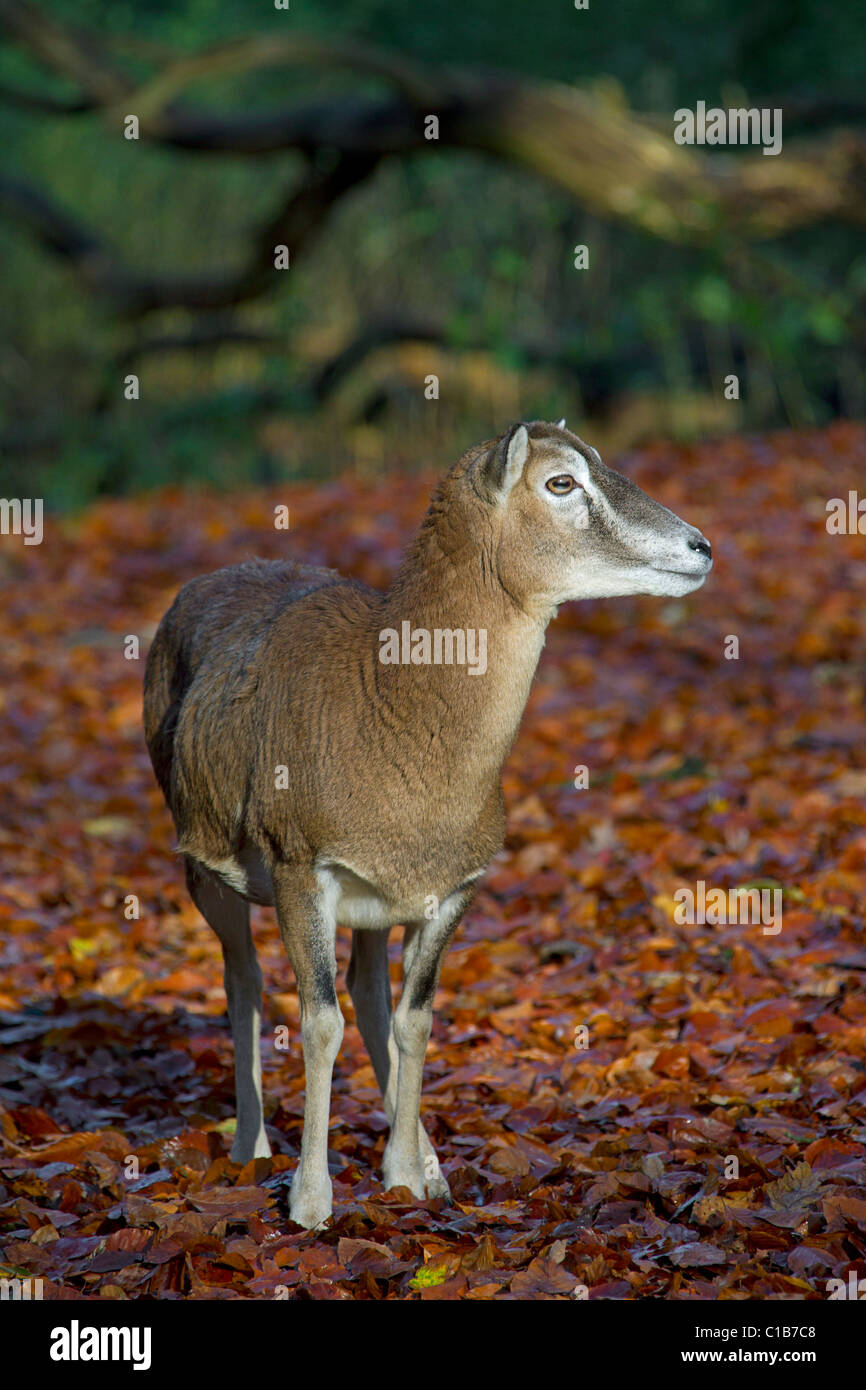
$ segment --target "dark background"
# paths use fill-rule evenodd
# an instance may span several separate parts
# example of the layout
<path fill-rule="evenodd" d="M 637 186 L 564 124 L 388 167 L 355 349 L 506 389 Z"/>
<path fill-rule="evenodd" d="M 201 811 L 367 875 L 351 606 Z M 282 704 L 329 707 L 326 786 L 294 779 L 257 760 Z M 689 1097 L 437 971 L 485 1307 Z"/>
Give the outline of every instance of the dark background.
<path fill-rule="evenodd" d="M 136 491 L 171 482 L 221 486 L 449 463 L 463 448 L 520 417 L 560 416 L 612 455 L 655 436 L 687 438 L 863 416 L 866 264 L 862 221 L 827 218 L 738 249 L 725 231 L 698 244 L 677 242 L 605 216 L 522 165 L 468 150 L 432 147 L 420 153 L 388 158 L 337 202 L 290 268 L 257 294 L 215 316 L 177 307 L 135 318 L 104 294 L 89 292 L 65 255 L 0 197 L 0 255 L 4 266 L 0 355 L 0 493 L 43 492 L 50 507 L 77 507 L 96 494 Z M 55 24 L 91 31 L 126 70 L 143 78 L 174 58 L 249 34 L 313 33 L 331 41 L 358 38 L 439 71 L 451 65 L 591 88 L 597 100 L 673 132 L 673 111 L 697 103 L 784 107 L 784 151 L 770 166 L 842 129 L 863 131 L 863 5 L 847 0 L 829 6 L 772 0 L 685 0 L 652 7 L 639 0 L 575 11 L 569 0 L 507 5 L 486 0 L 293 2 L 288 12 L 235 0 L 62 1 L 47 11 Z M 0 7 L 0 104 L 4 133 L 0 172 L 50 199 L 136 270 L 194 274 L 236 262 L 304 162 L 294 149 L 256 157 L 191 153 L 122 138 L 119 115 L 28 109 L 21 92 L 74 101 L 77 85 L 10 30 L 6 0 Z M 326 63 L 207 78 L 190 86 L 189 95 L 217 110 L 246 111 L 320 97 L 325 102 L 382 92 L 380 79 Z M 314 389 L 322 367 L 370 326 L 397 313 L 410 325 L 435 319 L 438 343 L 400 338 L 360 357 L 328 394 Z M 191 337 L 208 344 L 137 353 L 143 340 Z M 724 401 L 722 379 L 731 370 L 740 375 L 741 401 Z M 141 400 L 123 400 L 123 377 L 130 370 L 141 376 Z M 590 245 L 590 271 L 574 270 L 572 247 Z M 424 377 L 440 376 L 440 400 L 424 400 Z M 739 160 L 758 152 L 709 151 L 707 157 Z M 237 342 L 238 335 L 265 335 L 266 343 Z"/>

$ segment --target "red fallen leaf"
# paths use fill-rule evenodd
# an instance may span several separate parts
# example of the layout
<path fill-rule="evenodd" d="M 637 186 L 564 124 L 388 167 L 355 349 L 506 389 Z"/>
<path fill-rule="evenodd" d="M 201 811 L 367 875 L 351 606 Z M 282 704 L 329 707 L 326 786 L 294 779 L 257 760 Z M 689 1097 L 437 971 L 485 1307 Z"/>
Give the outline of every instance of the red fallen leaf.
<path fill-rule="evenodd" d="M 182 995 L 199 993 L 209 988 L 211 984 L 210 978 L 194 968 L 186 966 L 181 966 L 166 976 L 151 983 L 151 989 L 155 992 L 177 993 Z"/>
<path fill-rule="evenodd" d="M 117 1190 L 117 1186 L 121 1177 L 121 1167 L 116 1161 L 105 1154 L 96 1150 L 90 1149 L 85 1156 L 85 1162 L 95 1173 L 99 1186 L 105 1190 Z"/>
<path fill-rule="evenodd" d="M 272 1194 L 265 1189 L 253 1187 L 234 1187 L 200 1191 L 189 1195 L 188 1199 L 191 1205 L 200 1211 L 212 1216 L 240 1218 L 273 1206 L 274 1202 Z"/>
<path fill-rule="evenodd" d="M 333 1282 L 312 1276 L 306 1286 L 307 1294 L 317 1301 L 344 1301 L 352 1298 L 350 1291 Z"/>
<path fill-rule="evenodd" d="M 792 1237 L 781 1232 L 758 1227 L 754 1227 L 746 1232 L 746 1243 L 750 1249 L 759 1250 L 787 1250 L 790 1246 Z"/>
<path fill-rule="evenodd" d="M 171 1201 L 158 1203 L 148 1198 L 131 1192 L 127 1197 L 124 1204 L 127 1217 L 133 1223 L 155 1224 L 159 1226 L 165 1225 L 178 1210 L 180 1203 L 180 1198 Z"/>
<path fill-rule="evenodd" d="M 793 1029 L 793 1019 L 791 1015 L 791 1005 L 784 1001 L 770 1001 L 755 1005 L 745 1011 L 744 1021 L 750 1032 L 757 1036 L 765 1038 L 778 1038 L 790 1034 Z"/>
<path fill-rule="evenodd" d="M 22 1213 L 28 1221 L 32 1229 L 36 1229 L 47 1222 L 57 1229 L 63 1228 L 75 1225 L 79 1219 L 76 1214 L 56 1209 L 40 1207 L 28 1201 L 21 1201 L 19 1205 Z"/>
<path fill-rule="evenodd" d="M 226 1156 L 220 1156 L 214 1160 L 206 1170 L 202 1179 L 202 1186 L 206 1188 L 216 1185 L 225 1177 L 240 1176 L 240 1172 L 236 1163 Z M 248 1179 L 244 1185 L 248 1185 Z"/>
<path fill-rule="evenodd" d="M 100 1246 L 102 1242 L 99 1236 L 91 1237 L 61 1237 L 57 1240 L 52 1242 L 49 1248 L 52 1263 L 58 1264 L 68 1261 L 74 1261 L 90 1255 Z"/>
<path fill-rule="evenodd" d="M 508 1146 L 502 1146 L 496 1148 L 492 1155 L 487 1161 L 485 1166 L 499 1175 L 516 1179 L 526 1176 L 530 1170 L 530 1161 L 528 1157 L 522 1150 Z"/>
<path fill-rule="evenodd" d="M 707 1041 L 708 1039 L 724 1032 L 727 1022 L 717 1013 L 695 1009 L 689 1013 L 685 1031 L 687 1035 L 693 1032 L 698 1034 L 702 1041 Z"/>
<path fill-rule="evenodd" d="M 822 1138 L 809 1145 L 804 1152 L 803 1159 L 814 1169 L 829 1169 L 852 1161 L 858 1158 L 866 1158 L 866 1146 L 852 1141 L 833 1138 Z"/>
<path fill-rule="evenodd" d="M 181 1242 L 173 1238 L 169 1237 L 156 1243 L 144 1253 L 144 1262 L 149 1265 L 158 1265 L 166 1263 L 179 1254 L 183 1247 Z"/>
<path fill-rule="evenodd" d="M 866 1200 L 850 1196 L 840 1195 L 825 1199 L 821 1206 L 830 1230 L 839 1229 L 845 1223 L 849 1223 L 862 1232 L 866 1227 Z"/>
<path fill-rule="evenodd" d="M 83 1199 L 83 1191 L 78 1182 L 70 1181 L 65 1183 L 61 1193 L 59 1205 L 61 1210 L 69 1212 L 76 1213 Z"/>
<path fill-rule="evenodd" d="M 509 1286 L 511 1293 L 522 1299 L 536 1299 L 554 1297 L 570 1296 L 574 1288 L 580 1281 L 560 1264 L 547 1255 L 534 1258 L 526 1269 L 518 1272 L 511 1280 Z"/>
<path fill-rule="evenodd" d="M 129 1141 L 117 1130 L 87 1131 L 66 1135 L 37 1149 L 24 1150 L 27 1160 L 34 1163 L 62 1160 L 76 1161 L 90 1151 L 99 1151 L 118 1161 L 127 1156 L 130 1151 Z"/>
<path fill-rule="evenodd" d="M 588 1207 L 592 1207 L 611 1198 L 616 1198 L 621 1194 L 615 1171 L 610 1171 L 602 1174 L 590 1187 L 584 1194 L 584 1201 Z"/>
<path fill-rule="evenodd" d="M 105 1248 L 109 1250 L 142 1252 L 150 1247 L 153 1239 L 153 1232 L 147 1229 L 132 1227 L 124 1227 L 110 1233 L 105 1239 Z"/>
<path fill-rule="evenodd" d="M 48 1248 L 35 1245 L 28 1241 L 10 1240 L 4 1241 L 3 1254 L 4 1263 L 26 1269 L 30 1275 L 40 1275 L 56 1266 Z"/>
<path fill-rule="evenodd" d="M 250 1282 L 247 1287 L 251 1293 L 274 1298 L 284 1290 L 295 1287 L 300 1282 L 298 1272 L 294 1270 L 282 1270 L 273 1268 L 268 1264 Z"/>
<path fill-rule="evenodd" d="M 274 1240 L 277 1233 L 274 1226 L 261 1220 L 257 1214 L 253 1213 L 247 1218 L 246 1225 L 249 1236 L 259 1245 L 270 1243 Z"/>
<path fill-rule="evenodd" d="M 225 1059 L 220 1056 L 213 1046 L 209 1046 L 200 1038 L 190 1044 L 189 1051 L 193 1059 L 196 1070 L 205 1071 L 212 1070 L 223 1071 L 225 1067 Z"/>
<path fill-rule="evenodd" d="M 287 1269 L 298 1264 L 302 1251 L 296 1246 L 283 1246 L 271 1252 L 270 1257 L 278 1267 Z"/>
<path fill-rule="evenodd" d="M 142 1254 L 133 1250 L 105 1250 L 95 1254 L 88 1266 L 88 1272 L 107 1272 L 120 1270 L 130 1265 L 142 1263 Z"/>
<path fill-rule="evenodd" d="M 260 1246 L 247 1235 L 236 1235 L 228 1239 L 225 1244 L 226 1253 L 237 1255 L 254 1263 L 260 1256 Z M 276 1242 L 272 1241 L 269 1248 L 273 1248 Z"/>
<path fill-rule="evenodd" d="M 683 1045 L 676 1045 L 660 1050 L 651 1066 L 653 1070 L 663 1075 L 671 1077 L 684 1077 L 688 1075 L 690 1063 L 689 1048 Z"/>
<path fill-rule="evenodd" d="M 589 1289 L 589 1299 L 629 1299 L 636 1296 L 636 1290 L 626 1280 L 613 1280 L 596 1285 Z"/>
<path fill-rule="evenodd" d="M 340 1237 L 337 1248 L 337 1256 L 339 1263 L 349 1269 L 354 1277 L 366 1273 L 378 1278 L 391 1277 L 415 1267 L 415 1261 L 399 1260 L 388 1247 L 369 1240 Z"/>
<path fill-rule="evenodd" d="M 634 1191 L 648 1193 L 652 1191 L 652 1183 L 649 1177 L 642 1173 L 619 1169 L 615 1175 L 619 1186 L 624 1192 Z"/>
<path fill-rule="evenodd" d="M 253 1267 L 247 1259 L 239 1252 L 231 1252 L 227 1251 L 216 1260 L 218 1264 L 223 1265 L 248 1275 L 253 1273 Z"/>
<path fill-rule="evenodd" d="M 178 1153 L 186 1149 L 197 1149 L 210 1159 L 211 1155 L 210 1141 L 208 1133 L 201 1130 L 185 1130 L 184 1132 L 161 1142 L 160 1147 L 160 1156 L 164 1164 L 170 1165 Z"/>
<path fill-rule="evenodd" d="M 762 1207 L 755 1213 L 761 1220 L 773 1226 L 781 1229 L 796 1230 L 801 1227 L 808 1218 L 808 1211 L 806 1205 L 800 1205 L 787 1210 L 775 1209 L 771 1206 Z"/>
<path fill-rule="evenodd" d="M 510 1114 L 504 1121 L 506 1128 L 518 1134 L 525 1134 L 533 1130 L 551 1116 L 554 1107 L 550 1104 L 542 1106 L 536 1105 L 528 1105 Z"/>
<path fill-rule="evenodd" d="M 314 1247 L 309 1247 L 301 1252 L 298 1264 L 298 1271 L 303 1281 L 313 1274 L 323 1279 L 332 1280 L 345 1277 L 347 1273 L 346 1269 L 338 1260 L 332 1246 L 321 1249 Z"/>
<path fill-rule="evenodd" d="M 726 1144 L 733 1134 L 733 1127 L 709 1116 L 699 1114 L 687 1117 L 687 1121 L 678 1123 L 676 1129 L 677 1138 L 681 1140 L 696 1136 L 720 1144 Z"/>
<path fill-rule="evenodd" d="M 276 1169 L 273 1157 L 261 1157 L 251 1160 L 243 1166 L 237 1176 L 236 1185 L 240 1187 L 261 1185 Z"/>
<path fill-rule="evenodd" d="M 233 1285 L 235 1276 L 234 1271 L 221 1260 L 215 1262 L 207 1259 L 197 1259 L 188 1255 L 186 1259 L 191 1260 L 193 1272 L 204 1284 L 216 1287 L 224 1287 Z"/>
<path fill-rule="evenodd" d="M 497 1283 L 486 1283 L 472 1286 L 465 1294 L 465 1299 L 472 1300 L 487 1301 L 502 1293 L 502 1286 Z"/>
<path fill-rule="evenodd" d="M 793 1274 L 806 1274 L 818 1270 L 832 1269 L 835 1261 L 825 1250 L 801 1245 L 790 1251 L 788 1255 L 788 1266 Z"/>
<path fill-rule="evenodd" d="M 147 1286 L 148 1293 L 153 1297 L 160 1298 L 179 1298 L 183 1296 L 188 1277 L 186 1265 L 183 1255 L 179 1255 L 159 1265 L 155 1270 Z"/>
<path fill-rule="evenodd" d="M 459 1271 L 440 1284 L 425 1287 L 419 1290 L 421 1301 L 451 1301 L 463 1296 L 468 1287 L 467 1275 L 463 1271 Z"/>
<path fill-rule="evenodd" d="M 146 1188 L 146 1194 L 149 1199 L 155 1202 L 159 1202 L 164 1198 L 171 1200 L 177 1200 L 179 1192 L 176 1182 L 163 1180 L 156 1180 Z"/>
<path fill-rule="evenodd" d="M 688 1242 L 677 1246 L 667 1253 L 666 1258 L 678 1268 L 693 1268 L 724 1264 L 729 1260 L 726 1252 L 718 1247 L 705 1242 Z"/>
<path fill-rule="evenodd" d="M 21 1132 L 31 1138 L 41 1138 L 45 1136 L 62 1134 L 60 1127 L 45 1111 L 37 1107 L 24 1106 L 12 1108 L 7 1112 Z"/>

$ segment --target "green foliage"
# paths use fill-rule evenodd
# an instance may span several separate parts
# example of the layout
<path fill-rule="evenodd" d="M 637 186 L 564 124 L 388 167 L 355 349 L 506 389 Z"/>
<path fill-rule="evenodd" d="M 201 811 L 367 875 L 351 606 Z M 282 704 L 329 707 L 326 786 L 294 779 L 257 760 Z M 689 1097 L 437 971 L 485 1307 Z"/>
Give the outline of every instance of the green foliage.
<path fill-rule="evenodd" d="M 56 504 L 74 506 L 96 493 L 189 479 L 215 483 L 323 468 L 320 445 L 275 458 L 256 440 L 269 411 L 312 421 L 310 384 L 315 365 L 369 322 L 394 312 L 443 323 L 459 377 L 463 350 L 484 345 L 500 369 L 518 373 L 522 408 L 572 416 L 575 402 L 618 399 L 637 391 L 717 393 L 724 371 L 746 372 L 738 422 L 754 429 L 862 413 L 866 403 L 854 362 L 863 340 L 866 263 L 857 229 L 821 225 L 760 248 L 724 245 L 685 250 L 591 217 L 546 183 L 481 156 L 432 153 L 384 165 L 369 182 L 338 205 L 317 242 L 263 300 L 242 307 L 238 323 L 282 338 L 280 353 L 233 348 L 141 358 L 142 400 L 123 403 L 118 364 L 140 332 L 85 295 L 77 281 L 10 222 L 0 220 L 0 250 L 6 271 L 0 306 L 6 328 L 0 348 L 0 481 L 7 492 L 24 478 L 49 475 Z M 356 35 L 424 61 L 520 71 L 524 76 L 583 83 L 612 78 L 633 107 L 668 116 L 679 104 L 778 101 L 779 94 L 857 96 L 862 86 L 864 39 L 860 7 L 847 1 L 823 10 L 796 0 L 781 8 L 770 0 L 687 0 L 648 12 L 644 0 L 575 11 L 569 0 L 544 0 L 541 6 L 448 0 L 427 7 L 398 0 L 332 0 L 326 8 L 294 4 L 288 13 L 238 0 L 73 0 L 56 0 L 50 13 L 59 20 L 138 40 L 142 76 L 148 43 L 177 54 L 256 32 L 316 31 L 331 37 Z M 240 262 L 248 249 L 248 229 L 262 223 L 301 168 L 293 154 L 251 160 L 198 157 L 125 141 L 99 117 L 55 118 L 14 113 L 5 121 L 6 168 L 44 189 L 100 234 L 134 268 L 201 271 Z M 219 107 L 282 103 L 359 85 L 355 74 L 277 69 L 200 85 L 190 95 Z M 451 379 L 437 407 L 442 428 L 466 444 L 477 422 L 491 429 L 491 403 L 481 394 L 470 409 Z M 367 391 L 386 390 L 376 424 L 389 442 L 420 416 L 396 383 L 371 366 Z M 0 81 L 59 93 L 64 89 L 12 45 L 0 46 Z M 533 378 L 521 343 L 556 343 L 558 365 Z M 151 317 L 143 334 L 184 333 L 193 320 L 179 313 Z M 346 418 L 330 408 L 332 459 L 350 457 Z M 591 270 L 573 270 L 573 246 L 584 241 L 591 247 Z M 799 133 L 786 119 L 785 144 Z"/>

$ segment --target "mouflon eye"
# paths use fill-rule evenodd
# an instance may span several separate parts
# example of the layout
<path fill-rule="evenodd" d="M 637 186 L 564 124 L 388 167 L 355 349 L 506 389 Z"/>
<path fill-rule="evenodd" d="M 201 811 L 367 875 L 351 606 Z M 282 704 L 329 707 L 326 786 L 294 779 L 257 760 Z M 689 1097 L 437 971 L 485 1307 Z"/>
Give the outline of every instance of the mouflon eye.
<path fill-rule="evenodd" d="M 547 490 L 556 495 L 562 496 L 568 494 L 578 485 L 572 476 L 565 474 L 554 476 L 547 480 L 546 485 Z"/>

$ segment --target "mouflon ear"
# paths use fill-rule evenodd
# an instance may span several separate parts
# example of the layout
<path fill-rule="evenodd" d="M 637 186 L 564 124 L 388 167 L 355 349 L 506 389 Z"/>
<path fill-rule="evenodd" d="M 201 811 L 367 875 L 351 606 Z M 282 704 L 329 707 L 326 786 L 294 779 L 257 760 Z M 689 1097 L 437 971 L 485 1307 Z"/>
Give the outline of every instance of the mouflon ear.
<path fill-rule="evenodd" d="M 529 435 L 524 423 L 516 423 L 506 433 L 494 446 L 484 463 L 484 473 L 490 492 L 497 496 L 506 496 L 521 476 L 528 456 L 529 448 Z"/>
<path fill-rule="evenodd" d="M 561 417 L 557 422 L 557 428 L 565 428 L 566 424 L 565 417 Z"/>

